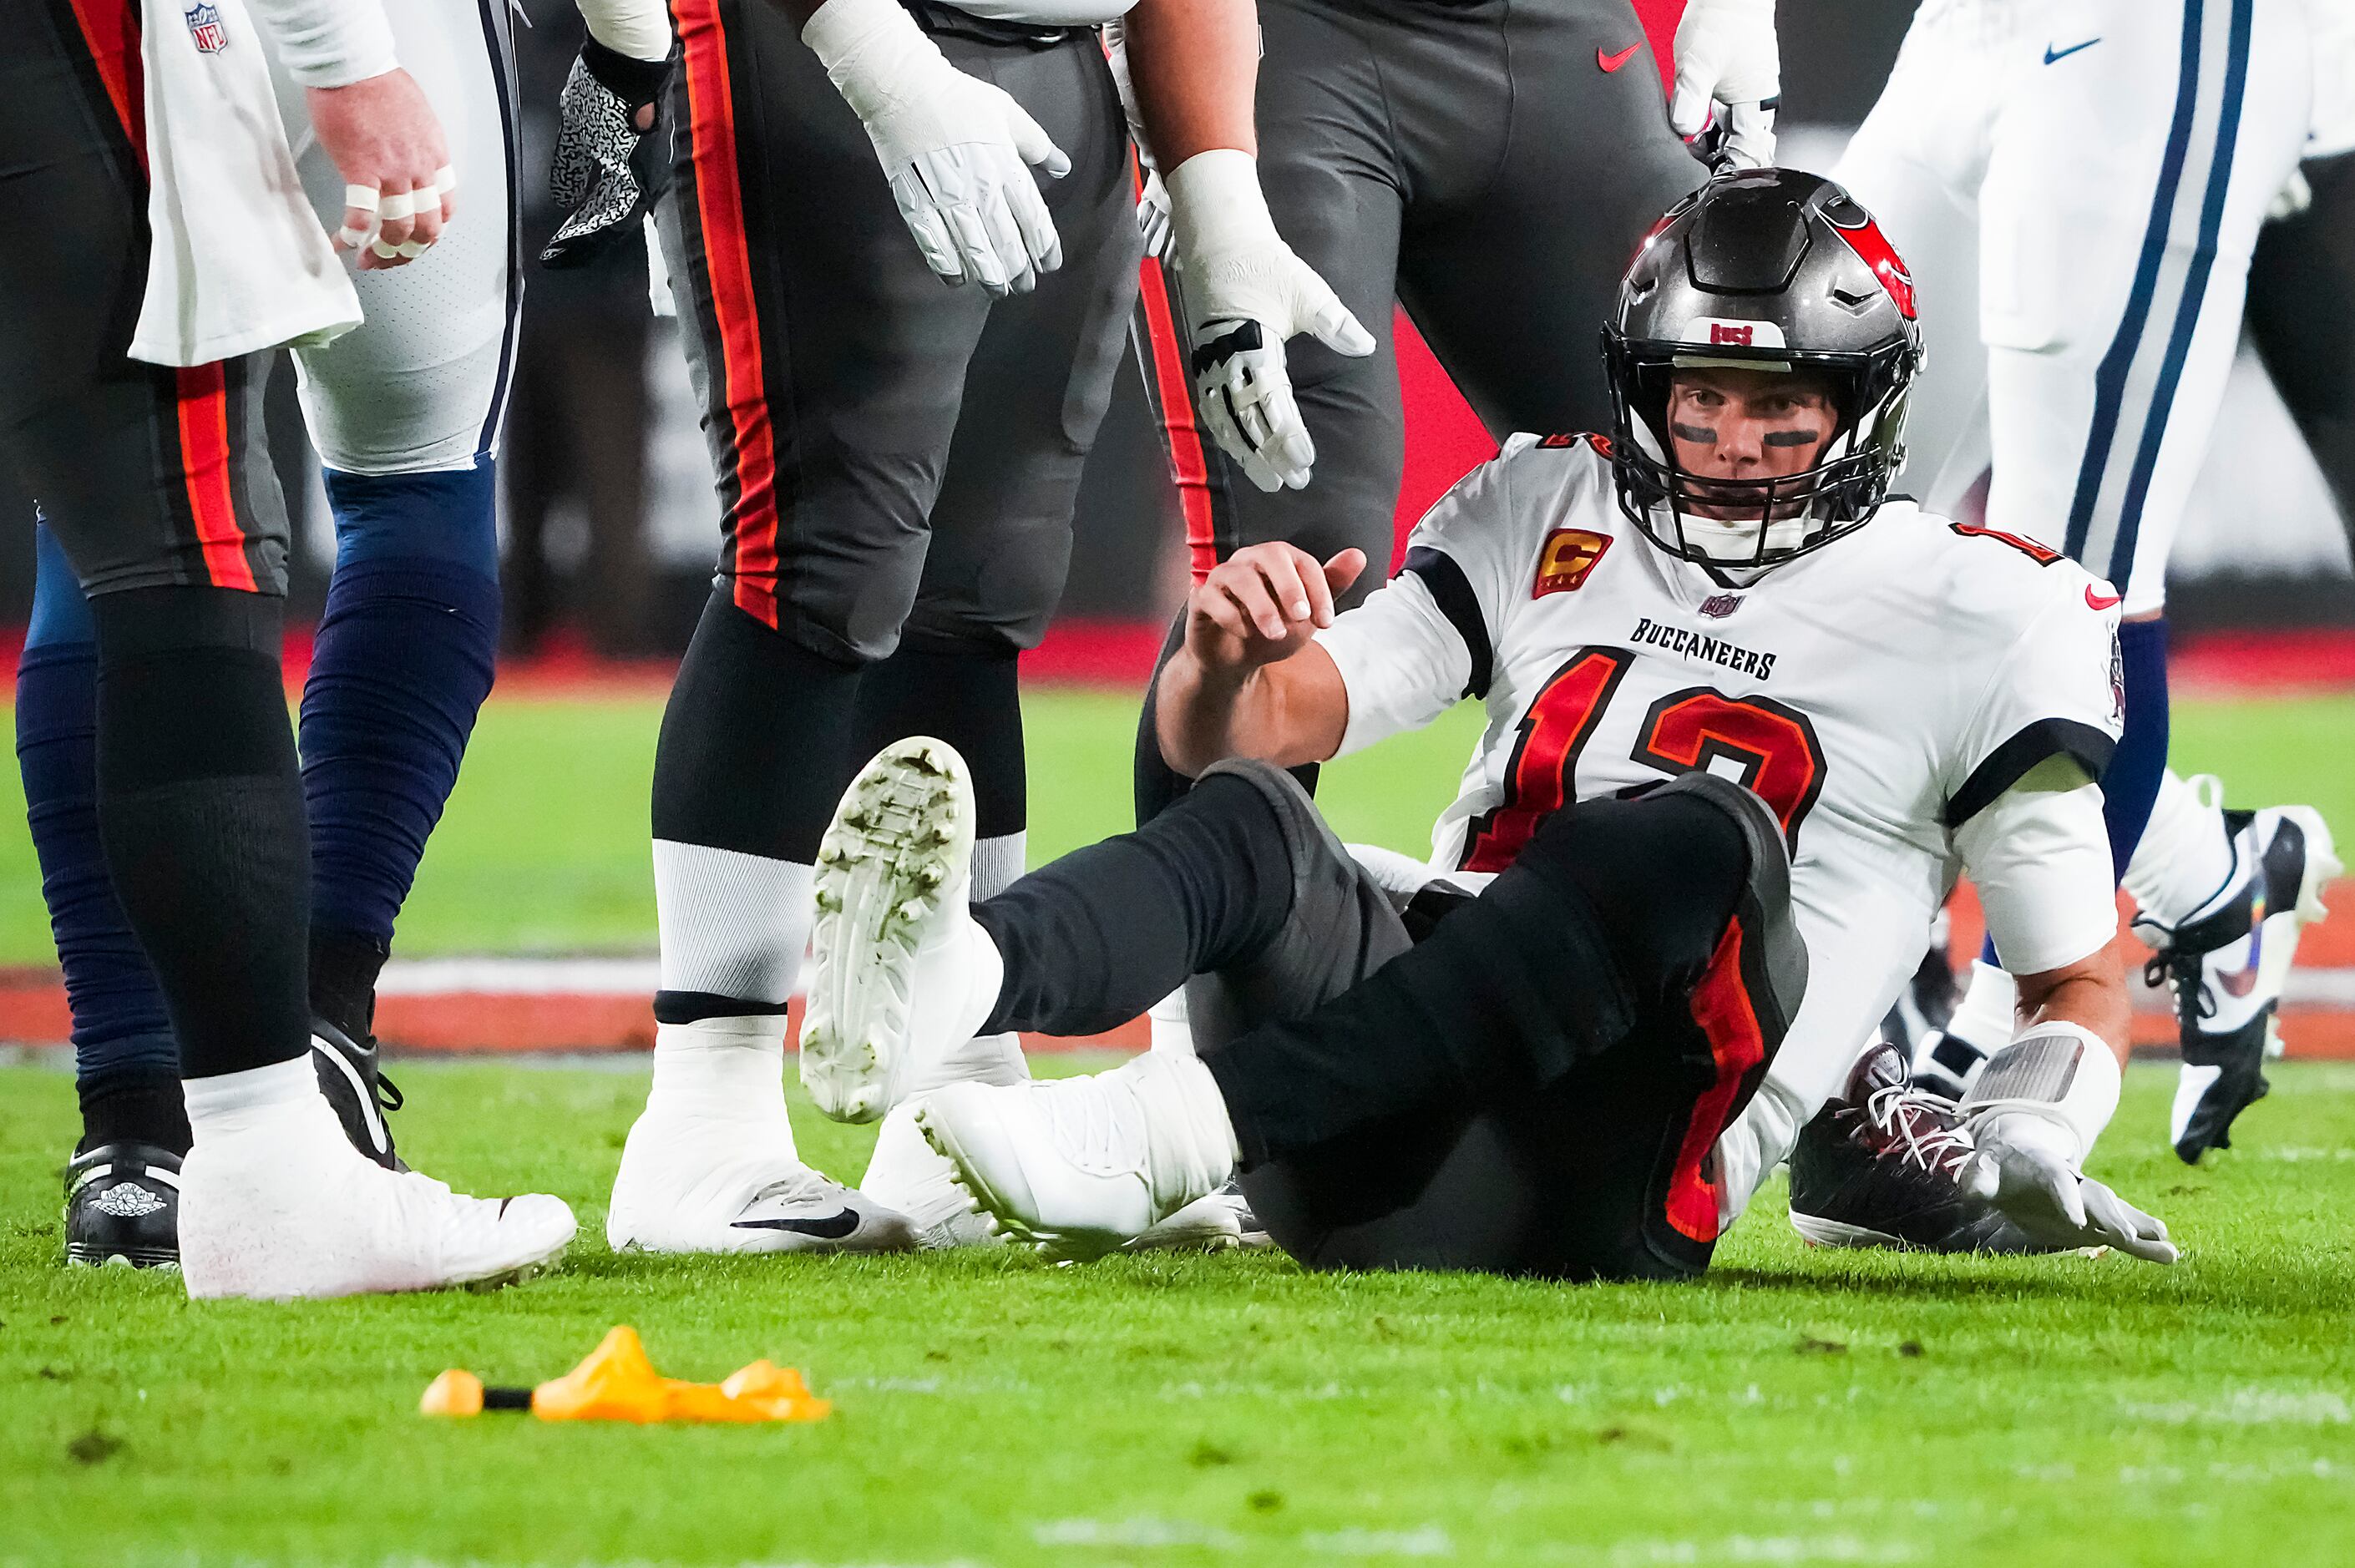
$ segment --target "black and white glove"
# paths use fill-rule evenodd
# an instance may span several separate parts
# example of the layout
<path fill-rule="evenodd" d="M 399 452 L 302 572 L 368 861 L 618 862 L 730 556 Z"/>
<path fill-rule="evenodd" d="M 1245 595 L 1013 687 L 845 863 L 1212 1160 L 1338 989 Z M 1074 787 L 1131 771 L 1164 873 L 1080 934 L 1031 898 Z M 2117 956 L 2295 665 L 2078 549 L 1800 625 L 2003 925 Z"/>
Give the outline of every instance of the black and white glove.
<path fill-rule="evenodd" d="M 2048 1245 L 2073 1248 L 2107 1246 L 2155 1263 L 2172 1264 L 2179 1255 L 2162 1221 L 2124 1201 L 2112 1189 L 2083 1173 L 2083 1161 L 2118 1103 L 2121 1073 L 2107 1044 L 2073 1022 L 2050 1022 L 2030 1027 L 1987 1061 L 1960 1106 L 1977 1150 L 1964 1182 L 1973 1194 L 1991 1202 L 2032 1238 Z"/>
<path fill-rule="evenodd" d="M 1779 53 L 1772 0 L 1688 0 L 1672 44 L 1675 73 L 1670 103 L 1670 125 L 1696 156 L 1718 175 L 1740 168 L 1772 166 L 1774 160 L 1774 121 L 1779 103 Z"/>
<path fill-rule="evenodd" d="M 1262 492 L 1307 485 L 1316 449 L 1296 406 L 1286 365 L 1285 342 L 1297 334 L 1309 333 L 1337 354 L 1358 358 L 1372 353 L 1377 344 L 1321 277 L 1281 238 L 1267 207 L 1250 154 L 1221 148 L 1199 154 L 1169 172 L 1167 179 L 1177 264 L 1182 269 L 1192 349 L 1190 363 L 1201 419 L 1216 441 Z"/>
<path fill-rule="evenodd" d="M 661 100 L 671 62 L 633 58 L 591 38 L 583 43 L 559 100 L 559 127 L 549 170 L 551 196 L 566 215 L 539 256 L 543 266 L 563 268 L 583 265 L 637 230 L 665 178 L 667 137 L 657 137 Z M 649 129 L 641 132 L 637 123 L 650 109 Z"/>

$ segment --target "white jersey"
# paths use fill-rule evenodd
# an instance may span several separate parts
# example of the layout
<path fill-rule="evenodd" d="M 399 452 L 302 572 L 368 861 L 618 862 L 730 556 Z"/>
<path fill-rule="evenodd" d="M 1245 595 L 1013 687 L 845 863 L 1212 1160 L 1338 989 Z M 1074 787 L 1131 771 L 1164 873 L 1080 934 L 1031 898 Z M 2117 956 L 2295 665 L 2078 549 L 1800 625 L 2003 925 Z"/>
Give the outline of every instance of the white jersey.
<path fill-rule="evenodd" d="M 2120 733 L 2115 593 L 2074 563 L 2038 545 L 1957 526 L 1893 500 L 1863 529 L 1736 588 L 1653 546 L 1622 513 L 1599 438 L 1515 436 L 1417 525 L 1401 574 L 1318 636 L 1343 676 L 1349 705 L 1342 754 L 1429 722 L 1465 695 L 1483 699 L 1489 722 L 1433 838 L 1433 870 L 1470 888 L 1509 863 L 1543 818 L 1566 800 L 1614 795 L 1699 767 L 1741 780 L 1781 817 L 1793 849 L 1792 895 L 1811 968 L 1806 997 L 1762 1089 L 1797 1128 L 1832 1095 L 1920 959 L 1926 933 L 1962 867 L 1954 831 L 2049 758 L 2069 756 L 2098 778 Z"/>

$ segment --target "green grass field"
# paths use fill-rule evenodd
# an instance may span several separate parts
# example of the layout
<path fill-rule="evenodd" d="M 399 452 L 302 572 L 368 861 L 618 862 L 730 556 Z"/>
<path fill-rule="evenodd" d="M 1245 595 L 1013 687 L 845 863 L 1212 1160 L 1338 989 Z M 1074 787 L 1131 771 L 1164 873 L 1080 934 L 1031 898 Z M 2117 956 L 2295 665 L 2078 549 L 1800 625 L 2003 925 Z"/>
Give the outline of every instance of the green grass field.
<path fill-rule="evenodd" d="M 584 701 L 496 699 L 484 715 L 457 790 L 429 851 L 402 921 L 400 954 L 652 951 L 655 938 L 646 801 L 661 704 L 645 698 Z M 2243 802 L 2309 801 L 2338 823 L 2355 823 L 2355 776 L 2346 766 L 2348 737 L 2355 735 L 2355 696 L 2179 702 L 2175 715 L 2176 762 L 2185 772 L 2218 772 Z M 1135 701 L 1126 695 L 1050 690 L 1028 702 L 1033 862 L 1124 830 L 1130 824 L 1129 768 Z M 1465 706 L 1423 734 L 1401 737 L 1332 768 L 1318 798 L 1345 838 L 1424 852 L 1431 821 L 1449 800 L 1478 730 L 1477 710 Z M 14 768 L 0 768 L 0 965 L 55 961 Z"/>
<path fill-rule="evenodd" d="M 0 1563 L 205 1565 L 361 1563 L 1288 1564 L 1431 1559 L 1512 1563 L 2329 1564 L 2355 1558 L 2355 1339 L 2346 1315 L 2355 1272 L 2355 1070 L 2286 1067 L 2236 1150 L 2187 1171 L 2158 1147 L 2168 1075 L 2138 1067 L 2098 1169 L 2171 1220 L 2188 1257 L 2170 1270 L 2112 1257 L 1994 1262 L 1808 1253 L 1787 1228 L 1772 1188 L 1696 1286 L 1567 1288 L 1458 1277 L 1306 1276 L 1278 1256 L 1123 1258 L 1072 1270 L 1001 1254 L 872 1260 L 655 1260 L 610 1255 L 602 1240 L 603 1202 L 643 1074 L 433 1065 L 408 1069 L 402 1146 L 421 1165 L 483 1191 L 550 1187 L 580 1213 L 583 1237 L 561 1272 L 504 1293 L 285 1306 L 186 1303 L 170 1278 L 59 1268 L 55 1173 L 72 1120 L 64 1075 L 0 1068 Z M 687 1430 L 424 1421 L 414 1401 L 445 1365 L 523 1383 L 561 1372 L 616 1321 L 636 1325 L 664 1371 L 714 1379 L 760 1354 L 802 1367 L 838 1412 L 814 1427 Z M 802 1115 L 805 1153 L 855 1179 L 869 1134 Z"/>
<path fill-rule="evenodd" d="M 2169 1220 L 2188 1255 L 2172 1270 L 2107 1257 L 1995 1262 L 1809 1253 L 1788 1229 L 1775 1183 L 1695 1286 L 1569 1288 L 1455 1277 L 1306 1276 L 1278 1256 L 1124 1258 L 1070 1270 L 1005 1254 L 872 1260 L 645 1260 L 606 1251 L 603 1202 L 645 1078 L 635 1062 L 615 1070 L 409 1064 L 400 1139 L 419 1165 L 473 1191 L 554 1190 L 575 1205 L 583 1236 L 560 1272 L 506 1293 L 287 1306 L 186 1303 L 174 1279 L 59 1267 L 58 1174 L 76 1129 L 69 1078 L 48 1067 L 0 1066 L 0 1565 L 511 1564 L 1156 1564 L 1358 1563 L 2111 1564 L 2355 1562 L 2355 1067 L 2291 1065 L 2243 1123 L 2242 1147 L 2188 1171 L 2160 1147 L 2169 1071 L 2138 1066 L 2096 1171 Z M 496 703 L 407 915 L 402 952 L 643 950 L 653 939 L 644 807 L 656 703 Z M 838 1413 L 815 1427 L 650 1430 L 421 1419 L 416 1395 L 446 1365 L 524 1383 L 562 1372 L 617 1321 L 636 1325 L 664 1371 L 713 1379 L 760 1355 L 803 1367 Z M 2177 720 L 2179 763 L 2226 775 L 2243 800 L 2302 799 L 2355 822 L 2344 757 L 2355 698 L 2185 705 Z M 1057 693 L 1032 705 L 1033 855 L 1042 857 L 1126 825 L 1127 700 Z M 1346 835 L 1413 849 L 1450 789 L 1472 736 L 1462 722 L 1337 768 L 1322 797 Z M 0 835 L 0 962 L 49 961 L 30 852 L 17 828 Z M 871 1134 L 798 1113 L 805 1156 L 856 1181 Z"/>

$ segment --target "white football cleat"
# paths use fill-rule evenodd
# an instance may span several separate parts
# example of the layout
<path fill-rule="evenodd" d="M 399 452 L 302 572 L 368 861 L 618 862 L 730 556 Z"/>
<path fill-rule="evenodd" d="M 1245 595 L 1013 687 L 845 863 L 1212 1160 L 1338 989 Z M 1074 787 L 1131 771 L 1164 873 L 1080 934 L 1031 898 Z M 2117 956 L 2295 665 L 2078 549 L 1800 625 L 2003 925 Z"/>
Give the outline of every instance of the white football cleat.
<path fill-rule="evenodd" d="M 494 1286 L 528 1277 L 559 1257 L 578 1228 L 567 1204 L 549 1195 L 476 1200 L 415 1171 L 391 1171 L 364 1158 L 348 1141 L 335 1112 L 313 1086 L 306 1096 L 204 1128 L 183 1163 L 180 1177 L 179 1240 L 182 1273 L 190 1297 L 282 1299 Z M 301 1059 L 304 1078 L 314 1070 Z"/>
<path fill-rule="evenodd" d="M 613 1249 L 659 1253 L 876 1252 L 907 1250 L 917 1242 L 913 1228 L 901 1213 L 818 1172 L 797 1159 L 780 1102 L 774 1118 L 686 1114 L 650 1106 L 628 1134 L 608 1213 L 607 1238 Z"/>
<path fill-rule="evenodd" d="M 2303 927 L 2324 917 L 2323 890 L 2342 870 L 2328 825 L 2312 807 L 2293 806 L 2221 813 L 2234 856 L 2234 874 L 2212 898 L 2171 931 L 2139 919 L 2135 928 L 2156 950 L 2147 971 L 2150 981 L 2172 987 L 2183 1060 L 2170 1116 L 2169 1140 L 2181 1160 L 2194 1163 L 2210 1148 L 2229 1147 L 2231 1125 L 2241 1111 L 2269 1092 L 2262 1063 L 2282 1054 L 2276 1015 Z"/>
<path fill-rule="evenodd" d="M 916 1109 L 925 1099 L 921 1096 L 894 1107 L 885 1117 L 859 1189 L 868 1196 L 905 1215 L 915 1234 L 917 1247 L 922 1250 L 948 1250 L 960 1247 L 1001 1245 L 1005 1241 L 956 1183 L 952 1165 L 928 1144 L 916 1121 Z"/>
<path fill-rule="evenodd" d="M 885 1115 L 925 1075 L 928 1059 L 975 1035 L 997 1000 L 1004 965 L 993 943 L 969 916 L 968 894 L 975 818 L 974 796 L 964 760 L 946 742 L 921 736 L 895 742 L 868 763 L 847 789 L 819 847 L 807 997 L 799 1053 L 801 1079 L 822 1112 L 836 1120 L 867 1123 Z"/>
<path fill-rule="evenodd" d="M 1147 1053 L 1108 1073 L 1002 1087 L 954 1083 L 927 1095 L 915 1112 L 927 1141 L 955 1166 L 957 1183 L 1008 1233 L 1054 1256 L 1082 1260 L 1114 1250 L 1189 1204 L 1219 1191 L 1232 1175 L 1240 1154 L 1216 1082 L 1199 1059 L 1178 1053 Z"/>
<path fill-rule="evenodd" d="M 1238 1249 L 1268 1247 L 1273 1244 L 1238 1186 L 1231 1181 L 1218 1191 L 1186 1205 L 1124 1245 L 1124 1250 L 1132 1253 L 1156 1251 L 1215 1253 Z"/>

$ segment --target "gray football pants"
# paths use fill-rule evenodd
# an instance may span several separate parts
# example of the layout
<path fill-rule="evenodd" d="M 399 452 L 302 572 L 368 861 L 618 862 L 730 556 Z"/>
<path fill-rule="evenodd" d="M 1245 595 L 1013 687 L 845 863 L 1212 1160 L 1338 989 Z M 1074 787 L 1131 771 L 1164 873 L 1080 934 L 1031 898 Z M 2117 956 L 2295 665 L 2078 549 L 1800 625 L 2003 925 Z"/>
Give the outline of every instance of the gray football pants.
<path fill-rule="evenodd" d="M 1163 420 L 1188 505 L 1198 570 L 1244 545 L 1283 538 L 1324 557 L 1354 544 L 1374 563 L 1345 603 L 1379 586 L 1390 559 L 1405 431 L 1391 334 L 1391 301 L 1401 302 L 1490 433 L 1607 429 L 1610 418 L 1598 338 L 1626 263 L 1657 217 L 1701 181 L 1701 171 L 1668 127 L 1658 69 L 1628 0 L 1260 0 L 1264 52 L 1258 82 L 1259 173 L 1280 231 L 1378 339 L 1373 355 L 1348 360 L 1305 335 L 1287 344 L 1289 370 L 1318 457 L 1305 490 L 1262 494 L 1183 420 Z M 1185 395 L 1183 344 L 1154 345 L 1146 324 L 1157 315 L 1184 334 L 1183 298 L 1139 312 L 1139 354 L 1147 384 L 1168 410 Z"/>

